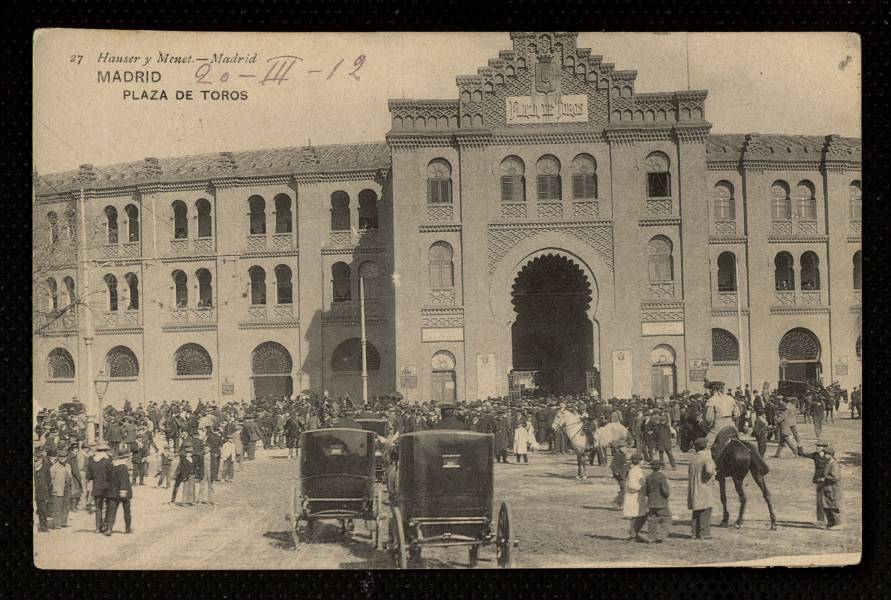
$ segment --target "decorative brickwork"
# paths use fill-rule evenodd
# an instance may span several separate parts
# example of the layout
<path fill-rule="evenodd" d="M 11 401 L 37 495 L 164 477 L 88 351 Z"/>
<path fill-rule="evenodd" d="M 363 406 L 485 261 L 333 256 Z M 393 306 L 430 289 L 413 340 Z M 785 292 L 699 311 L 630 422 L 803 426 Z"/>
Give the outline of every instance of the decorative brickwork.
<path fill-rule="evenodd" d="M 597 251 L 611 270 L 613 269 L 613 246 L 612 227 L 608 224 L 583 224 L 583 222 L 573 222 L 575 223 L 555 224 L 531 223 L 514 227 L 506 226 L 490 226 L 488 234 L 488 258 L 489 272 L 494 273 L 501 259 L 519 242 L 537 235 L 551 232 L 566 233 L 582 241 Z"/>

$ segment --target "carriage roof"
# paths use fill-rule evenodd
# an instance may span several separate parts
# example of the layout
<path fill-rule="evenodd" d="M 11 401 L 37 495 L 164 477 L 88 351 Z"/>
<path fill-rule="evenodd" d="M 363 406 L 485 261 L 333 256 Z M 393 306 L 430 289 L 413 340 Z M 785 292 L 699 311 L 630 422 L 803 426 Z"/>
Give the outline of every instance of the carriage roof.
<path fill-rule="evenodd" d="M 364 429 L 340 428 L 328 428 L 311 430 L 304 432 L 301 444 L 302 449 L 301 460 L 301 478 L 342 474 L 353 476 L 374 476 L 374 461 L 375 433 Z"/>

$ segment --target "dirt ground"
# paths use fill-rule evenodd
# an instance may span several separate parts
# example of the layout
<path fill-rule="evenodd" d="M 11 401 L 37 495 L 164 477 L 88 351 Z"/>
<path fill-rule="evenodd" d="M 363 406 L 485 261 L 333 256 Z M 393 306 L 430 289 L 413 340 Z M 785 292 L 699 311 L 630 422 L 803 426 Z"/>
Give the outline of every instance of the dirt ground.
<path fill-rule="evenodd" d="M 779 524 L 778 531 L 769 531 L 767 508 L 754 481 L 747 480 L 745 489 L 749 499 L 743 528 L 714 528 L 712 541 L 690 540 L 686 472 L 690 456 L 676 451 L 678 470 L 665 470 L 671 485 L 671 508 L 674 519 L 669 540 L 659 545 L 626 542 L 628 522 L 610 505 L 618 490 L 606 467 L 589 467 L 587 482 L 575 481 L 575 457 L 532 453 L 529 465 L 495 465 L 495 512 L 502 501 L 508 501 L 517 542 L 515 567 L 685 566 L 771 559 L 792 563 L 788 557 L 804 555 L 846 555 L 829 561 L 856 562 L 861 549 L 861 421 L 844 417 L 824 426 L 823 437 L 833 442 L 842 466 L 844 530 L 826 531 L 815 527 L 814 489 L 811 481 L 813 462 L 784 453 L 782 459 L 767 458 L 771 471 L 767 478 Z M 237 473 L 234 483 L 216 484 L 215 505 L 177 507 L 168 505 L 169 490 L 154 489 L 151 483 L 134 489 L 134 533 L 125 536 L 120 513 L 113 537 L 93 534 L 93 517 L 82 510 L 71 515 L 68 528 L 35 535 L 34 554 L 37 567 L 53 569 L 233 569 L 392 568 L 388 553 L 374 550 L 368 531 L 360 521 L 352 538 L 344 538 L 333 524 L 317 528 L 314 539 L 294 550 L 285 517 L 291 487 L 297 478 L 297 461 L 288 459 L 286 450 L 268 450 Z M 427 550 L 416 568 L 467 567 L 466 548 Z M 495 568 L 495 550 L 492 546 L 481 550 L 479 568 Z M 815 442 L 812 424 L 798 426 L 806 448 Z M 732 484 L 728 481 L 729 508 L 734 521 L 739 505 Z M 768 445 L 768 457 L 775 452 L 775 444 Z M 712 522 L 721 520 L 718 508 Z"/>

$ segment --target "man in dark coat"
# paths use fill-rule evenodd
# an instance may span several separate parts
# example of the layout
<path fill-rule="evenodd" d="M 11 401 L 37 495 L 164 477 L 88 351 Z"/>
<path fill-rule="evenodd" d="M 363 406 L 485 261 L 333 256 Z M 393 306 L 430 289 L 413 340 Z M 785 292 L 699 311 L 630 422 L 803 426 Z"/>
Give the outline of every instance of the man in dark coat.
<path fill-rule="evenodd" d="M 498 410 L 495 422 L 495 432 L 494 449 L 497 462 L 502 462 L 509 464 L 507 458 L 507 453 L 510 443 L 510 432 L 509 430 L 510 424 L 503 410 Z"/>
<path fill-rule="evenodd" d="M 219 430 L 219 426 L 216 425 L 209 429 L 205 442 L 209 451 L 210 461 L 210 475 L 211 481 L 219 481 L 219 473 L 221 450 L 223 442 Z"/>
<path fill-rule="evenodd" d="M 50 515 L 51 479 L 50 473 L 51 463 L 42 448 L 35 449 L 33 460 L 34 478 L 34 489 L 36 507 L 39 523 L 38 532 L 49 532 L 48 519 Z"/>
<path fill-rule="evenodd" d="M 244 432 L 243 434 L 246 439 L 245 447 L 247 456 L 245 460 L 255 460 L 256 446 L 257 442 L 262 438 L 262 434 L 258 425 L 254 419 L 252 414 L 248 414 L 244 423 Z"/>
<path fill-rule="evenodd" d="M 92 494 L 95 507 L 95 517 L 96 533 L 102 533 L 105 525 L 105 516 L 107 493 L 110 484 L 112 461 L 108 455 L 109 445 L 100 442 L 91 458 L 87 460 L 85 471 L 85 478 L 91 488 L 88 492 Z"/>
<path fill-rule="evenodd" d="M 117 418 L 113 418 L 104 428 L 104 436 L 111 450 L 116 452 L 118 450 L 123 439 L 123 430 Z"/>
<path fill-rule="evenodd" d="M 441 414 L 441 420 L 435 424 L 433 428 L 437 429 L 452 430 L 468 430 L 467 425 L 455 416 L 456 406 L 452 404 L 444 404 L 440 406 Z"/>
<path fill-rule="evenodd" d="M 125 534 L 133 531 L 131 525 L 131 500 L 133 496 L 132 487 L 126 462 L 131 458 L 129 453 L 124 452 L 114 455 L 113 464 L 106 497 L 108 506 L 106 518 L 104 535 L 110 536 L 113 530 L 118 506 L 123 506 L 125 526 Z"/>

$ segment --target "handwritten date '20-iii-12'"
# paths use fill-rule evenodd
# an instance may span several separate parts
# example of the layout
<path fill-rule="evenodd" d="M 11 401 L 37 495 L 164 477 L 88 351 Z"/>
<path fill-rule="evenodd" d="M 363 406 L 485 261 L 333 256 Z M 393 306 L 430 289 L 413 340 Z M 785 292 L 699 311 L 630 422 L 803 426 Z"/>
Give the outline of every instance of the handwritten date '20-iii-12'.
<path fill-rule="evenodd" d="M 210 85 L 217 83 L 228 83 L 233 76 L 242 79 L 256 79 L 260 85 L 272 84 L 279 85 L 291 79 L 293 68 L 299 63 L 303 65 L 305 59 L 292 55 L 281 55 L 267 59 L 265 69 L 259 69 L 262 74 L 245 72 L 235 73 L 225 68 L 216 68 L 206 59 L 195 59 L 202 62 L 195 72 L 196 83 Z M 309 75 L 323 75 L 327 73 L 326 80 L 331 80 L 346 61 L 342 58 L 329 69 L 307 69 L 305 73 Z M 352 70 L 346 70 L 350 67 L 345 67 L 343 72 L 357 81 L 361 78 L 357 72 L 365 65 L 366 59 L 365 54 L 360 54 L 352 61 Z"/>

